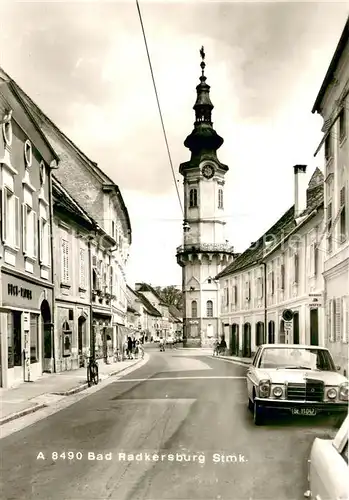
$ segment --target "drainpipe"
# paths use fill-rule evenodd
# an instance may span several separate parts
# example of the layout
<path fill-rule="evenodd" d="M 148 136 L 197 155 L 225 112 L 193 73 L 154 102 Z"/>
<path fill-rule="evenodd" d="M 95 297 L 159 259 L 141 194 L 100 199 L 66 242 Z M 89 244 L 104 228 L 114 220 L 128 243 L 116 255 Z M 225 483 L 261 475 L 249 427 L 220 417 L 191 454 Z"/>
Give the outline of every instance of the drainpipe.
<path fill-rule="evenodd" d="M 52 345 L 53 357 L 53 372 L 56 373 L 56 359 L 55 336 L 55 321 L 56 313 L 55 290 L 55 263 L 54 259 L 55 253 L 54 237 L 53 230 L 54 226 L 53 207 L 52 180 L 52 170 L 56 170 L 58 167 L 56 160 L 50 163 L 49 180 L 49 207 L 50 229 L 51 227 L 50 235 L 51 269 L 51 278 L 53 286 L 52 291 L 52 307 L 51 330 Z"/>

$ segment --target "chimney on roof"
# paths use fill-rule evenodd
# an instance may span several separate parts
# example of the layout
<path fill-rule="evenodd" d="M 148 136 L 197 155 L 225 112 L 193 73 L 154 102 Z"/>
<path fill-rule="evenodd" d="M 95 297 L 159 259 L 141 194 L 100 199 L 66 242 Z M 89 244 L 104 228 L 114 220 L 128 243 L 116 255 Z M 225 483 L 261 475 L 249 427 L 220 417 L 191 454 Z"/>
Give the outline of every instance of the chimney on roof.
<path fill-rule="evenodd" d="M 307 187 L 305 183 L 306 165 L 294 165 L 294 219 L 298 218 L 307 207 L 307 202 L 306 204 L 307 199 L 306 195 Z"/>
<path fill-rule="evenodd" d="M 141 283 L 135 283 L 135 291 L 139 292 L 137 291 L 139 291 L 141 287 Z"/>

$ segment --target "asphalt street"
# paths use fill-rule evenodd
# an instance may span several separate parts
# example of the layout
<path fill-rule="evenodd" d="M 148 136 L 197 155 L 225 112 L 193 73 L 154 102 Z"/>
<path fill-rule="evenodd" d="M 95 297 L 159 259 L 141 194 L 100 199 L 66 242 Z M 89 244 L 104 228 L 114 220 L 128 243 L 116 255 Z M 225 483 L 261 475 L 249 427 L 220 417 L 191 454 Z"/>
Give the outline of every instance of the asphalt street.
<path fill-rule="evenodd" d="M 311 444 L 316 436 L 327 437 L 333 432 L 330 422 L 285 419 L 272 421 L 261 427 L 254 426 L 252 416 L 247 408 L 245 377 L 247 367 L 206 356 L 195 351 L 167 350 L 164 354 L 155 349 L 149 351 L 151 360 L 143 367 L 56 413 L 2 439 L 1 448 L 2 489 L 0 495 L 3 500 L 37 499 L 48 500 L 168 500 L 224 499 L 235 500 L 301 500 L 306 487 L 306 464 Z"/>

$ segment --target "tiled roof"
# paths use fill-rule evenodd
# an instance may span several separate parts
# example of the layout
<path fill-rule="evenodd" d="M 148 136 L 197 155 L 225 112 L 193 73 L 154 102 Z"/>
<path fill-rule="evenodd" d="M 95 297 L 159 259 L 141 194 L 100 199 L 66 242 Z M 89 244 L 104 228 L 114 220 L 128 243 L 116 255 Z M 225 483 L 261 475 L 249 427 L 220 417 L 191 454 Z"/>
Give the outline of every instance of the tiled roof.
<path fill-rule="evenodd" d="M 65 189 L 59 181 L 52 175 L 52 192 L 54 200 L 54 209 L 60 209 L 74 215 L 77 219 L 85 225 L 87 225 L 89 229 L 92 229 L 95 225 L 94 221 L 88 215 L 80 206 L 71 196 Z"/>
<path fill-rule="evenodd" d="M 161 317 L 162 315 L 150 302 L 141 292 L 137 291 L 136 294 L 140 299 L 150 315 L 158 317 Z"/>
<path fill-rule="evenodd" d="M 288 209 L 276 223 L 253 244 L 217 275 L 215 279 L 218 279 L 249 267 L 261 261 L 265 252 L 265 243 L 269 241 L 273 241 L 273 246 L 270 250 L 275 247 L 294 230 L 297 226 L 294 216 L 294 205 Z M 305 222 L 315 209 L 319 208 L 323 203 L 324 198 L 323 183 L 307 190 L 307 207 L 300 217 L 306 217 L 303 222 Z"/>
<path fill-rule="evenodd" d="M 161 305 L 167 305 L 163 300 L 160 295 L 152 286 L 148 284 L 143 282 L 144 283 L 139 284 L 139 287 L 137 291 L 142 292 L 150 292 L 159 300 Z"/>
<path fill-rule="evenodd" d="M 177 308 L 173 305 L 171 305 L 170 304 L 169 309 L 170 314 L 176 318 L 180 319 L 183 318 L 183 313 Z"/>

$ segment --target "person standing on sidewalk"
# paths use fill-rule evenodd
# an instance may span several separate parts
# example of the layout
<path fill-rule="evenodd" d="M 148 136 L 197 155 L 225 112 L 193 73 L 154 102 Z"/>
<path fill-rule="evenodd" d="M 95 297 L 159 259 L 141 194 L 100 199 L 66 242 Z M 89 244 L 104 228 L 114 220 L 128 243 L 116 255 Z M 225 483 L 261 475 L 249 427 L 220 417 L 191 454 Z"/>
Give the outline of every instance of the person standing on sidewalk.
<path fill-rule="evenodd" d="M 127 345 L 128 343 L 127 349 L 127 353 L 128 359 L 133 359 L 132 356 L 132 349 L 133 345 L 131 337 L 128 337 Z"/>
<path fill-rule="evenodd" d="M 218 349 L 219 343 L 218 339 L 215 339 L 213 343 L 213 356 L 218 356 Z"/>
<path fill-rule="evenodd" d="M 221 340 L 221 342 L 219 346 L 219 351 L 221 355 L 225 356 L 226 352 L 227 346 L 224 336 L 223 336 Z"/>

